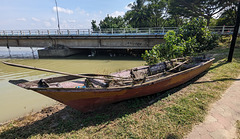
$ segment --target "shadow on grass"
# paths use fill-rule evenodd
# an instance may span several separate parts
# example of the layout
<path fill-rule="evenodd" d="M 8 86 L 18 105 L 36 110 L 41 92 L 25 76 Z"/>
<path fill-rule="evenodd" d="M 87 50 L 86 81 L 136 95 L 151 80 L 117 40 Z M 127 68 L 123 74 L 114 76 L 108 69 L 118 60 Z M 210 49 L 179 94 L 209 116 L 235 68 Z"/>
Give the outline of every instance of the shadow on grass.
<path fill-rule="evenodd" d="M 220 61 L 224 59 L 219 59 L 215 60 L 215 62 L 219 62 L 220 63 L 214 66 L 212 66 L 208 69 L 211 70 L 212 70 L 222 66 L 226 64 L 228 64 L 228 62 L 226 61 Z"/>
<path fill-rule="evenodd" d="M 182 138 L 177 135 L 173 134 L 168 134 L 170 135 L 167 135 L 166 139 L 179 139 Z"/>
<path fill-rule="evenodd" d="M 198 82 L 192 83 L 194 84 L 198 84 L 207 83 L 211 83 L 221 81 L 230 81 L 228 80 L 235 81 L 240 81 L 240 79 L 228 78 L 225 78 L 221 79 L 209 81 Z"/>
<path fill-rule="evenodd" d="M 190 81 L 177 87 L 164 92 L 159 93 L 152 95 L 128 100 L 113 104 L 107 106 L 99 110 L 89 113 L 82 113 L 69 107 L 65 107 L 65 108 L 57 112 L 52 115 L 28 125 L 21 127 L 15 127 L 11 129 L 4 132 L 0 133 L 0 138 L 26 138 L 37 135 L 50 134 L 60 134 L 72 132 L 77 131 L 83 128 L 87 128 L 88 127 L 93 126 L 94 134 L 104 128 L 107 124 L 116 119 L 124 117 L 132 113 L 134 113 L 149 106 L 154 103 L 170 95 L 175 93 L 185 87 L 193 83 L 206 74 L 208 72 L 204 72 Z M 100 125 L 102 126 L 97 126 Z"/>
<path fill-rule="evenodd" d="M 192 83 L 194 84 L 209 83 L 211 83 L 221 81 L 229 81 L 227 80 L 235 81 L 239 81 L 240 79 L 228 78 L 223 78 L 221 79 L 209 81 L 198 82 Z M 224 65 L 230 63 L 226 61 L 220 61 L 224 59 L 217 59 L 219 60 L 215 60 L 219 62 L 220 63 L 214 66 L 212 66 L 208 69 L 211 70 L 212 70 L 220 67 Z M 237 61 L 235 62 L 240 63 L 240 61 Z"/>

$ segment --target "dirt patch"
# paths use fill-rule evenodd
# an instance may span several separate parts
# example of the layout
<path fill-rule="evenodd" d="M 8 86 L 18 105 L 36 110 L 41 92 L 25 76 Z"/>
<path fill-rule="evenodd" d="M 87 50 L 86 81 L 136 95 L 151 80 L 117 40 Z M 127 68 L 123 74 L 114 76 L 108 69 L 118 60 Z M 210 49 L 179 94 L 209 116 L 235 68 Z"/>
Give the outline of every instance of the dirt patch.
<path fill-rule="evenodd" d="M 13 123 L 12 127 L 13 126 L 22 127 L 33 123 L 37 121 L 39 121 L 49 116 L 54 114 L 63 109 L 67 106 L 66 105 L 59 103 L 53 106 L 47 107 L 45 108 L 40 111 L 34 113 L 30 113 L 27 115 L 17 119 L 13 120 L 0 124 L 0 126 L 3 126 L 1 127 L 0 128 L 0 133 L 1 131 L 4 126 L 10 124 L 8 123 Z"/>

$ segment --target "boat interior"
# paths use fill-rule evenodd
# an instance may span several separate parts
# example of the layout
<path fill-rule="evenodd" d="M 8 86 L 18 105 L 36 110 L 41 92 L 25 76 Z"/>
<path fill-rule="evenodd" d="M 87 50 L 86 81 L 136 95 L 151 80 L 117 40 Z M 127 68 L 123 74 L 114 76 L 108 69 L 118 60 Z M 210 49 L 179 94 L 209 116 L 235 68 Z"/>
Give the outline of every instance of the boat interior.
<path fill-rule="evenodd" d="M 158 78 L 167 76 L 168 75 L 188 69 L 201 64 L 209 60 L 209 58 L 201 57 L 196 57 L 192 58 L 188 57 L 189 58 L 182 58 L 174 59 L 170 61 L 163 62 L 156 64 L 148 66 L 142 66 L 110 74 L 111 75 L 101 76 L 94 76 L 92 75 L 86 78 L 82 78 L 78 76 L 62 76 L 44 79 L 36 80 L 37 81 L 17 80 L 10 80 L 9 82 L 24 88 L 72 88 L 76 89 L 97 88 L 106 88 L 113 87 L 126 86 L 140 84 L 154 80 Z"/>

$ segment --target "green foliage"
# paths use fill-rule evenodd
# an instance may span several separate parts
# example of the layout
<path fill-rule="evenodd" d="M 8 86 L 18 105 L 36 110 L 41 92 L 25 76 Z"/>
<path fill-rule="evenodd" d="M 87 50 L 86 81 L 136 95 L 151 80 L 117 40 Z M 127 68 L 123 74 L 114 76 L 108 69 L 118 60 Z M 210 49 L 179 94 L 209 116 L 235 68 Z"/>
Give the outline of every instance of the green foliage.
<path fill-rule="evenodd" d="M 164 20 L 166 19 L 163 19 L 164 13 L 163 15 L 166 5 L 166 3 L 164 1 L 160 0 L 148 0 L 147 10 L 150 16 L 150 26 L 153 27 L 157 27 L 164 26 Z"/>
<path fill-rule="evenodd" d="M 165 60 L 170 60 L 170 59 L 178 57 L 182 55 L 184 51 L 184 47 L 183 47 L 180 45 L 179 44 L 181 41 L 180 37 L 176 36 L 176 33 L 174 31 L 170 31 L 164 36 L 165 42 L 166 40 L 165 44 L 158 45 L 156 48 L 157 48 L 158 54 L 160 61 Z"/>
<path fill-rule="evenodd" d="M 151 16 L 149 15 L 151 15 L 150 10 L 149 12 L 146 6 L 145 6 L 140 9 L 133 9 L 129 11 L 128 10 L 124 17 L 125 21 L 131 26 L 135 28 L 147 27 L 151 26 L 151 22 L 147 22 L 145 21 L 149 21 L 151 20 Z"/>
<path fill-rule="evenodd" d="M 164 14 L 166 6 L 166 2 L 162 0 L 135 0 L 137 1 L 127 5 L 132 9 L 128 11 L 127 12 L 124 17 L 127 23 L 131 25 L 131 26 L 135 28 L 146 27 L 157 27 L 164 26 Z"/>
<path fill-rule="evenodd" d="M 92 20 L 91 24 L 92 26 L 92 30 L 94 31 L 98 31 L 99 29 L 99 28 L 96 24 L 96 20 Z"/>
<path fill-rule="evenodd" d="M 148 51 L 145 51 L 145 54 L 142 55 L 143 59 L 147 62 L 147 64 L 151 65 L 160 62 L 158 61 L 163 61 L 168 60 L 179 57 L 190 55 L 194 53 L 194 50 L 196 46 L 197 48 L 196 38 L 194 37 L 192 38 L 190 37 L 186 40 L 181 39 L 181 37 L 177 35 L 174 31 L 168 31 L 166 35 L 164 37 L 165 43 L 159 44 L 153 47 L 152 50 Z"/>
<path fill-rule="evenodd" d="M 218 19 L 212 18 L 210 21 L 209 27 L 210 26 L 216 26 L 217 24 Z"/>
<path fill-rule="evenodd" d="M 222 25 L 230 26 L 234 26 L 236 21 L 237 15 L 237 2 L 235 2 L 232 6 L 232 7 L 224 11 L 220 17 L 217 21 L 216 25 L 219 26 L 224 26 Z"/>
<path fill-rule="evenodd" d="M 182 25 L 184 21 L 184 20 L 181 16 L 177 15 L 171 15 L 170 17 L 164 20 L 164 26 L 167 27 L 178 27 Z"/>
<path fill-rule="evenodd" d="M 206 26 L 206 22 L 204 19 L 200 18 L 199 19 L 195 18 L 189 22 L 187 22 L 176 31 L 178 32 L 171 31 L 167 32 L 167 33 L 164 37 L 165 43 L 159 44 L 153 47 L 151 51 L 146 51 L 142 56 L 143 58 L 149 65 L 157 63 L 160 61 L 170 60 L 171 59 L 179 57 L 190 56 L 203 51 L 212 49 L 218 45 L 217 43 L 218 37 L 216 34 L 212 34 Z"/>
<path fill-rule="evenodd" d="M 172 15 L 177 15 L 175 14 L 189 18 L 194 17 L 205 17 L 203 18 L 207 19 L 207 25 L 211 24 L 210 23 L 210 19 L 215 15 L 221 13 L 225 9 L 230 6 L 232 5 L 232 3 L 236 0 L 230 0 L 226 1 L 220 0 L 200 0 L 202 1 L 196 0 L 168 0 L 169 14 Z"/>
<path fill-rule="evenodd" d="M 145 54 L 142 54 L 143 59 L 145 60 L 147 64 L 151 65 L 159 62 L 159 58 L 158 54 L 157 47 L 160 47 L 157 45 L 153 47 L 151 51 L 147 51 L 146 49 Z"/>
<path fill-rule="evenodd" d="M 118 16 L 119 17 L 114 17 L 107 15 L 104 20 L 101 20 L 99 25 L 101 29 L 106 28 L 125 28 L 126 26 L 125 22 L 123 18 L 124 17 Z"/>
<path fill-rule="evenodd" d="M 184 24 L 179 28 L 177 32 L 181 37 L 182 39 L 187 40 L 188 40 L 189 36 L 191 38 L 196 37 L 196 42 L 198 43 L 198 47 L 195 47 L 194 51 L 200 53 L 198 52 L 202 52 L 206 50 L 210 50 L 217 46 L 218 44 L 217 39 L 218 41 L 219 36 L 217 34 L 213 34 L 206 26 L 207 26 L 207 23 L 205 19 L 201 18 L 193 18 L 191 21 Z"/>
<path fill-rule="evenodd" d="M 177 27 L 182 25 L 184 21 L 192 18 L 197 17 L 205 18 L 207 21 L 207 25 L 216 25 L 220 26 L 225 25 L 233 25 L 235 21 L 236 17 L 236 10 L 237 4 L 236 0 L 230 0 L 226 1 L 222 0 L 200 0 L 202 1 L 196 0 L 136 0 L 127 6 L 131 9 L 127 11 L 123 17 L 109 17 L 109 15 L 99 24 L 100 28 L 118 28 L 131 27 L 135 28 L 150 27 L 170 27 L 172 26 Z M 221 15 L 221 17 L 216 21 L 212 20 L 215 15 Z M 213 21 L 216 23 L 211 22 Z"/>

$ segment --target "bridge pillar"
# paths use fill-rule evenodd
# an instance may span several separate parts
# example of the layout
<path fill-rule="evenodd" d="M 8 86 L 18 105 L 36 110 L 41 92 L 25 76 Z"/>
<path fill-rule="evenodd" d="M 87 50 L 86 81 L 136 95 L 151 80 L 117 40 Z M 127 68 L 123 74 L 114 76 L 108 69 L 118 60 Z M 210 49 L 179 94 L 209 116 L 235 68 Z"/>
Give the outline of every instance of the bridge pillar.
<path fill-rule="evenodd" d="M 70 49 L 67 47 L 60 45 L 59 45 L 52 47 L 48 47 L 44 49 L 38 50 L 38 52 L 39 58 L 43 58 L 56 57 L 65 57 L 79 53 L 81 51 L 74 49 Z"/>

